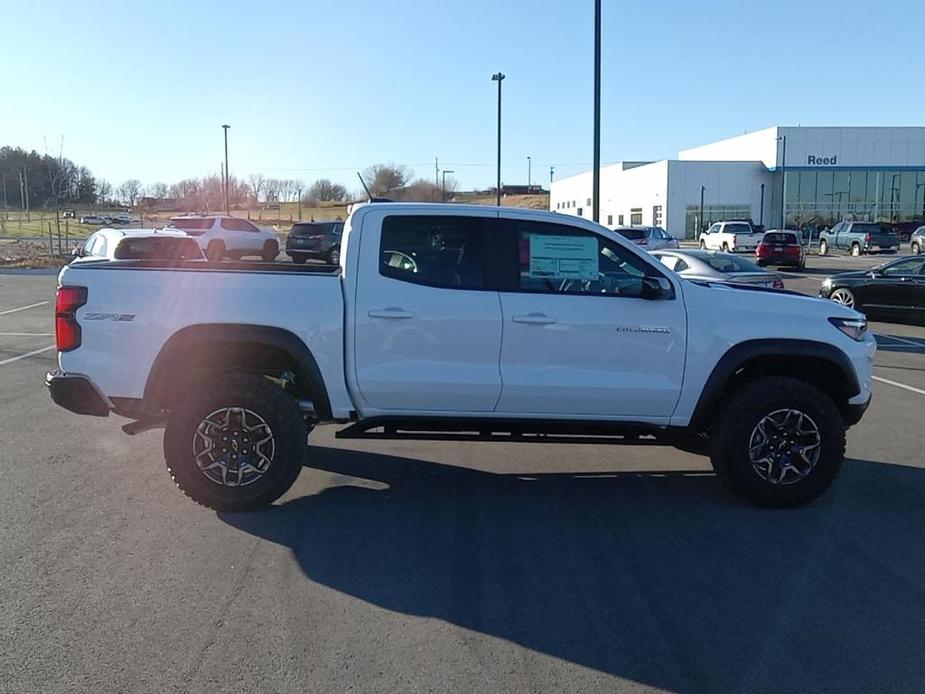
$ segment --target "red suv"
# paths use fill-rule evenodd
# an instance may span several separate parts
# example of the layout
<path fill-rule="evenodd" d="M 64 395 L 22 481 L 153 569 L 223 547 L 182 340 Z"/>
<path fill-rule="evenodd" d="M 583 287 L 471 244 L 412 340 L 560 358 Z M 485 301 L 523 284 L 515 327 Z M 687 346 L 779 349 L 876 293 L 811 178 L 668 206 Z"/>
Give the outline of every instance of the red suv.
<path fill-rule="evenodd" d="M 764 234 L 756 249 L 756 263 L 760 266 L 772 265 L 792 267 L 802 271 L 805 267 L 805 251 L 796 233 L 783 231 L 769 231 Z"/>

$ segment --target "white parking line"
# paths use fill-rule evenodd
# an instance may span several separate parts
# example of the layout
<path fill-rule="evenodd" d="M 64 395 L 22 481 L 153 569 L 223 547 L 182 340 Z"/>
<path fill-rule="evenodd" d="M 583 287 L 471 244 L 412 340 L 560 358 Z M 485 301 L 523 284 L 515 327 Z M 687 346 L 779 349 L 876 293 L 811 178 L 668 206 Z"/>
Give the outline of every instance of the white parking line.
<path fill-rule="evenodd" d="M 46 347 L 0 361 L 0 366 L 6 365 L 47 351 L 55 349 L 57 345 L 51 345 Z"/>
<path fill-rule="evenodd" d="M 26 310 L 50 303 L 47 301 L 42 301 L 33 304 L 8 310 L 0 311 L 0 315 L 4 315 L 17 312 Z"/>
<path fill-rule="evenodd" d="M 925 390 L 890 380 L 875 376 L 871 376 L 873 380 L 909 391 L 920 395 L 925 396 Z"/>
<path fill-rule="evenodd" d="M 898 342 L 911 346 L 921 348 L 925 348 L 925 343 L 919 342 L 909 339 L 902 338 L 895 336 L 891 335 L 887 335 L 875 334 L 875 337 Z"/>
<path fill-rule="evenodd" d="M 0 336 L 28 337 L 50 336 L 54 336 L 54 333 L 41 333 L 19 332 L 0 332 Z"/>

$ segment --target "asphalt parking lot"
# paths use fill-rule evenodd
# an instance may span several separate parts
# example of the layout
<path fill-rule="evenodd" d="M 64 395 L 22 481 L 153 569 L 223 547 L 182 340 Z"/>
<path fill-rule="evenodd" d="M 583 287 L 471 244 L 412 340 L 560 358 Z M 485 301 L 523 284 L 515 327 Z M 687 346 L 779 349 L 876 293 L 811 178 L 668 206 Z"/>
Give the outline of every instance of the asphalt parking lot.
<path fill-rule="evenodd" d="M 337 441 L 331 426 L 312 433 L 309 464 L 292 490 L 271 511 L 224 515 L 196 507 L 175 489 L 163 465 L 160 430 L 128 438 L 118 428 L 125 420 L 78 417 L 52 405 L 41 381 L 55 363 L 52 310 L 54 275 L 0 274 L 0 675 L 0 692 L 230 691 L 740 691 L 921 692 L 925 678 L 925 463 L 922 452 L 925 399 L 925 327 L 874 323 L 879 342 L 873 405 L 848 436 L 848 462 L 828 495 L 803 510 L 765 511 L 747 505 L 722 490 L 704 457 L 643 446 Z M 873 265 L 876 258 L 811 258 L 807 273 L 785 275 L 788 287 L 815 294 L 824 273 Z"/>

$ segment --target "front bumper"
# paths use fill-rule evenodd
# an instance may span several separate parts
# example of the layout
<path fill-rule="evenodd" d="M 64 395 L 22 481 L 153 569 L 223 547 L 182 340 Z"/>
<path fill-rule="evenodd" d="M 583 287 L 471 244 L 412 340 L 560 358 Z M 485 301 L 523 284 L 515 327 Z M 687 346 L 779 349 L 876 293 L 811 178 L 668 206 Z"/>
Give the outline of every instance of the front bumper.
<path fill-rule="evenodd" d="M 849 427 L 858 423 L 861 419 L 868 408 L 872 398 L 868 398 L 865 402 L 858 404 L 847 404 L 842 409 L 842 415 L 845 425 Z"/>
<path fill-rule="evenodd" d="M 57 369 L 46 375 L 45 382 L 53 401 L 58 405 L 74 413 L 88 415 L 106 417 L 113 408 L 113 404 L 88 377 L 80 374 L 70 374 Z"/>

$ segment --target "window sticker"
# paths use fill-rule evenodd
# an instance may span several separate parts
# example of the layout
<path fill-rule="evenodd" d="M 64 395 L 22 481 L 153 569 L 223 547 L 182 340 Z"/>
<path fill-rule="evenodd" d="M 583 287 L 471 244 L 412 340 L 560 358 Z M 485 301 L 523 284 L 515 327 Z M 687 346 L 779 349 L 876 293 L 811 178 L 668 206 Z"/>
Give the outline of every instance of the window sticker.
<path fill-rule="evenodd" d="M 529 248 L 529 277 L 540 279 L 563 279 L 594 280 L 598 279 L 598 242 L 595 236 L 580 236 L 529 234 L 528 238 Z"/>

